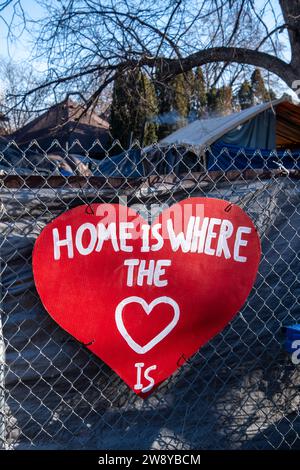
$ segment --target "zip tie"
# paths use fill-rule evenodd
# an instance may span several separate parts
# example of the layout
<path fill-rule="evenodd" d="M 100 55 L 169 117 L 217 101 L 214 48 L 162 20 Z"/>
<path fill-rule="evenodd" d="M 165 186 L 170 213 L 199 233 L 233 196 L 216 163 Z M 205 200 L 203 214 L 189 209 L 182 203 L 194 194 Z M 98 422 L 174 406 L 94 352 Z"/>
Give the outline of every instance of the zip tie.
<path fill-rule="evenodd" d="M 290 170 L 287 169 L 282 163 L 278 163 L 278 162 L 273 160 L 272 162 L 276 164 L 281 171 L 288 176 L 290 175 Z"/>
<path fill-rule="evenodd" d="M 92 206 L 91 203 L 90 204 L 87 200 L 86 203 L 87 206 L 85 210 L 85 213 L 89 215 L 94 215 L 94 211 Z"/>
<path fill-rule="evenodd" d="M 86 347 L 90 346 L 91 345 L 95 342 L 95 339 L 91 340 L 91 341 L 87 343 L 83 343 L 83 341 L 81 344 Z"/>
<path fill-rule="evenodd" d="M 232 208 L 233 204 L 234 203 L 230 203 L 225 207 L 224 211 L 226 212 L 230 212 Z"/>
<path fill-rule="evenodd" d="M 185 356 L 184 354 L 180 354 L 182 355 L 178 358 L 177 362 L 177 366 L 179 367 L 183 365 L 184 363 L 188 362 L 188 360 Z"/>
<path fill-rule="evenodd" d="M 82 199 L 85 203 L 86 207 L 85 209 L 85 213 L 88 215 L 94 215 L 94 211 L 92 205 L 89 201 L 84 191 L 84 187 L 79 183 L 79 193 L 81 193 L 82 197 Z"/>

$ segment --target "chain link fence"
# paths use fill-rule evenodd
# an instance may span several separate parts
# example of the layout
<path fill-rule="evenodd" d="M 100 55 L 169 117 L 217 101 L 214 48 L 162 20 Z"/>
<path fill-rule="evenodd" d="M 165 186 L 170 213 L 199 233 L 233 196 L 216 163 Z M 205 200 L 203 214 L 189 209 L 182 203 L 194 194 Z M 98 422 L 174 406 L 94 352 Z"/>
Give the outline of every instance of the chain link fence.
<path fill-rule="evenodd" d="M 71 149 L 62 149 L 56 141 L 46 152 L 35 143 L 23 151 L 14 143 L 0 144 L 1 215 L 0 226 L 1 248 L 0 397 L 0 447 L 8 449 L 257 449 L 300 448 L 300 431 L 299 398 L 300 372 L 284 349 L 283 326 L 299 322 L 300 187 L 297 160 L 287 170 L 275 152 L 262 159 L 260 168 L 252 166 L 253 158 L 243 154 L 243 167 L 238 164 L 237 158 L 225 153 L 228 167 L 216 168 L 221 157 L 208 149 L 187 148 L 178 146 L 141 148 L 135 142 L 129 151 L 121 150 L 118 143 L 108 150 L 103 161 L 89 159 L 90 149 L 83 149 L 80 155 Z M 218 197 L 239 204 L 251 217 L 260 234 L 263 253 L 255 286 L 242 310 L 229 325 L 156 390 L 148 399 L 143 400 L 127 387 L 118 376 L 88 350 L 59 327 L 44 310 L 34 286 L 31 264 L 32 249 L 36 238 L 46 224 L 63 212 L 80 204 L 125 201 L 145 215 L 155 203 L 158 210 L 191 196 Z M 214 157 L 214 170 L 209 172 L 208 161 Z"/>

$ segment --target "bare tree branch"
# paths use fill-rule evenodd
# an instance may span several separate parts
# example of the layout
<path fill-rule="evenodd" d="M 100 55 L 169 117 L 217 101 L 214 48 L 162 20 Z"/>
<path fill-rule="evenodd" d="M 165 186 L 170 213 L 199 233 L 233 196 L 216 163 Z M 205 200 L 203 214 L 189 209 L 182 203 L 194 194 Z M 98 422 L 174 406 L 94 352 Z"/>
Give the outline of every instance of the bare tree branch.
<path fill-rule="evenodd" d="M 223 77 L 227 77 L 227 82 L 235 80 L 242 67 L 261 67 L 278 76 L 289 86 L 300 76 L 300 0 L 279 0 L 282 18 L 275 12 L 271 0 L 267 0 L 262 4 L 252 0 L 178 0 L 92 0 L 62 0 L 58 2 L 43 0 L 46 16 L 39 20 L 40 31 L 36 41 L 35 60 L 47 60 L 48 70 L 43 81 L 29 90 L 18 93 L 21 101 L 47 88 L 56 96 L 75 90 L 85 89 L 86 102 L 92 105 L 102 92 L 112 84 L 111 78 L 121 71 L 142 68 L 157 81 L 164 83 L 177 74 L 185 73 L 197 66 L 206 66 L 211 79 L 210 84 L 215 84 Z M 280 34 L 286 30 L 292 53 L 290 63 L 281 56 Z M 9 5 L 20 6 L 20 0 L 7 0 L 0 3 L 0 12 Z M 273 15 L 272 28 L 267 15 Z"/>
<path fill-rule="evenodd" d="M 246 64 L 264 68 L 277 75 L 290 86 L 294 79 L 294 71 L 286 62 L 276 57 L 266 53 L 254 50 L 244 48 L 228 47 L 216 47 L 203 50 L 195 53 L 181 60 L 179 65 L 178 60 L 160 61 L 165 64 L 164 73 L 165 76 L 174 75 L 201 65 L 214 62 L 228 62 L 242 64 Z M 149 60 L 147 65 L 151 65 L 151 60 Z"/>

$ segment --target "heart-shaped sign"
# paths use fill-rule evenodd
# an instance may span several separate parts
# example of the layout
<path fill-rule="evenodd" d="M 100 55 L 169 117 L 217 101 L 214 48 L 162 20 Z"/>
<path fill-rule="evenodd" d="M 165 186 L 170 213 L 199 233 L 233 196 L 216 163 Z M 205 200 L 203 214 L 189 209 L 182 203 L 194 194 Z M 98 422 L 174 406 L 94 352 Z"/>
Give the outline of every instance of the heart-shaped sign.
<path fill-rule="evenodd" d="M 225 327 L 243 305 L 254 283 L 260 259 L 260 244 L 257 232 L 251 220 L 241 208 L 224 200 L 204 198 L 191 198 L 182 201 L 163 211 L 150 226 L 139 214 L 125 206 L 114 204 L 96 204 L 79 206 L 62 214 L 43 229 L 35 244 L 33 255 L 33 271 L 37 290 L 47 311 L 60 326 L 80 341 L 117 372 L 122 379 L 140 396 L 145 397 L 178 368 L 187 359 Z"/>

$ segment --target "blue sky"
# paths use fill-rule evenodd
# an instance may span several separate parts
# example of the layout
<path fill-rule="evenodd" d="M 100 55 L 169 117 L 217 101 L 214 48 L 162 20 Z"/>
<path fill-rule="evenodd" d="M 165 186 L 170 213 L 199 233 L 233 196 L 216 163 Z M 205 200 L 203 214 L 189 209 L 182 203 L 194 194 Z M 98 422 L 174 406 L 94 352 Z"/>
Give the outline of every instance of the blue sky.
<path fill-rule="evenodd" d="M 7 41 L 7 36 L 8 28 L 2 20 L 0 24 L 0 53 L 3 58 L 10 58 L 15 61 L 25 61 L 30 58 L 33 42 L 33 38 L 28 31 L 24 31 L 21 25 L 22 24 L 21 19 L 18 21 L 20 26 L 14 28 L 14 32 L 17 38 L 14 42 Z M 43 9 L 39 6 L 35 0 L 23 0 L 22 4 L 25 12 L 31 19 L 36 20 L 40 18 L 43 14 Z M 4 20 L 9 24 L 14 13 L 13 7 L 9 5 L 2 13 Z"/>
<path fill-rule="evenodd" d="M 14 42 L 8 42 L 6 37 L 7 35 L 7 28 L 3 22 L 0 22 L 0 54 L 5 58 L 11 57 L 14 61 L 28 60 L 33 43 L 33 38 L 28 31 L 22 31 L 22 27 L 14 28 L 16 34 L 18 35 L 18 39 Z M 43 9 L 36 0 L 21 0 L 22 6 L 27 15 L 35 21 L 43 16 Z M 9 23 L 14 12 L 13 7 L 9 5 L 1 15 Z M 273 25 L 273 19 L 271 14 L 266 16 L 266 20 L 271 29 Z M 278 1 L 272 2 L 274 10 L 279 14 L 280 12 Z M 259 6 L 264 4 L 264 0 L 256 0 L 256 4 Z M 19 23 L 21 24 L 21 19 Z"/>
<path fill-rule="evenodd" d="M 10 58 L 14 61 L 19 62 L 31 62 L 35 69 L 42 73 L 46 66 L 46 62 L 42 62 L 41 60 L 32 62 L 31 57 L 30 57 L 34 42 L 33 33 L 32 35 L 27 31 L 22 30 L 21 23 L 22 23 L 21 18 L 19 21 L 20 27 L 15 26 L 14 31 L 17 38 L 14 42 L 7 41 L 7 28 L 2 20 L 0 20 L 0 57 L 6 59 Z M 43 10 L 36 0 L 22 0 L 22 3 L 24 10 L 28 16 L 34 20 L 40 19 L 43 15 Z M 1 13 L 5 20 L 9 23 L 13 14 L 13 8 L 10 6 Z M 271 14 L 266 16 L 266 21 L 271 29 L 273 25 L 273 18 Z M 278 0 L 271 3 L 277 13 L 280 14 L 280 9 Z M 256 3 L 261 6 L 264 2 L 264 0 L 257 0 Z M 286 55 L 286 59 L 289 60 L 289 51 L 287 46 Z M 283 85 L 283 91 L 288 91 L 289 89 Z M 289 44 L 287 40 L 285 44 Z"/>

